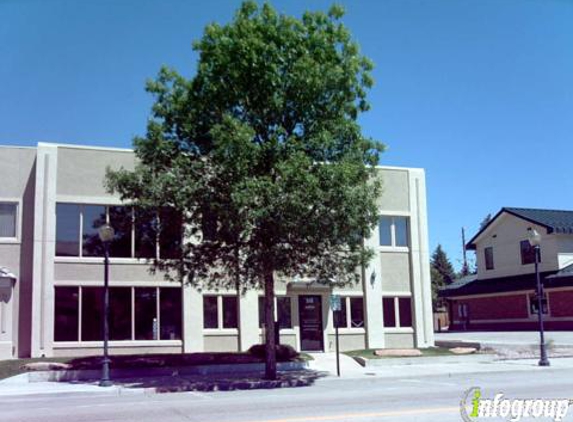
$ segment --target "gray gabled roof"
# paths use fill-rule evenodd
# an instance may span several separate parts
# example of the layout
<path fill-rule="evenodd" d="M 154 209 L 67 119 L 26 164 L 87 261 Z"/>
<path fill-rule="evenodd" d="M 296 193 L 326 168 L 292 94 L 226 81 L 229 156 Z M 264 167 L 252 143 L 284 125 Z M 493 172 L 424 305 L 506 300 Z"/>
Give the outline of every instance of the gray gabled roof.
<path fill-rule="evenodd" d="M 478 232 L 467 244 L 467 249 L 475 249 L 475 241 L 479 236 L 483 232 L 503 213 L 505 212 L 535 224 L 545 227 L 548 234 L 554 233 L 569 234 L 573 234 L 573 211 L 524 208 L 508 207 L 504 207 L 484 226 Z"/>
<path fill-rule="evenodd" d="M 561 269 L 556 273 L 548 277 L 549 278 L 558 278 L 573 277 L 573 264 L 571 264 Z"/>

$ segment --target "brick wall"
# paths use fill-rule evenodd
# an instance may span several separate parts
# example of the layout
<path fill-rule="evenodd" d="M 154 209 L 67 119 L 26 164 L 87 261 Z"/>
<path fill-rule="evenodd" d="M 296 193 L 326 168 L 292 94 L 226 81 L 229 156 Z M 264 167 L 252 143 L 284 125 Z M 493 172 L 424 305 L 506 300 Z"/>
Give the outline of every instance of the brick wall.
<path fill-rule="evenodd" d="M 468 304 L 469 321 L 500 319 L 528 318 L 527 301 L 527 296 L 524 294 L 517 295 L 511 295 L 495 297 L 487 297 L 457 300 L 454 302 L 453 311 L 455 319 L 460 320 L 459 309 L 458 304 L 463 303 Z"/>
<path fill-rule="evenodd" d="M 548 292 L 549 297 L 550 311 L 552 317 L 573 317 L 573 290 L 568 290 L 566 291 Z"/>

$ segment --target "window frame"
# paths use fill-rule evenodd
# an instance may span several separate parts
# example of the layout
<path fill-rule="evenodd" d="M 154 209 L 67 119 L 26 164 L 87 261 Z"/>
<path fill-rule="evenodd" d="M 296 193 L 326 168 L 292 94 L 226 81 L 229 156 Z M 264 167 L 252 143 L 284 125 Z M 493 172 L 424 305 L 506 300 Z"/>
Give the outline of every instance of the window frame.
<path fill-rule="evenodd" d="M 183 296 L 181 298 L 181 304 L 180 339 L 161 339 L 161 291 L 167 289 L 173 289 L 177 290 L 183 295 L 183 289 L 181 286 L 168 285 L 164 284 L 158 285 L 148 286 L 144 284 L 137 284 L 135 285 L 116 285 L 110 286 L 110 290 L 116 288 L 129 288 L 131 301 L 130 303 L 131 309 L 131 334 L 129 339 L 121 340 L 109 340 L 110 345 L 124 346 L 169 345 L 180 346 L 183 342 L 183 327 L 184 323 L 183 314 Z M 135 289 L 156 289 L 156 297 L 157 339 L 136 339 L 136 332 L 135 321 L 136 317 L 135 296 Z M 54 298 L 56 295 L 56 289 L 61 288 L 74 288 L 78 290 L 78 324 L 77 340 L 67 341 L 56 341 L 54 333 L 53 340 L 54 348 L 81 347 L 100 345 L 103 343 L 103 339 L 89 340 L 82 340 L 83 334 L 83 298 L 85 293 L 85 289 L 94 288 L 103 288 L 102 286 L 93 284 L 74 284 L 62 283 L 54 286 Z M 53 321 L 55 334 L 56 314 L 56 310 L 54 305 Z"/>
<path fill-rule="evenodd" d="M 105 222 L 110 225 L 110 208 L 115 207 L 123 207 L 130 208 L 131 219 L 130 242 L 130 257 L 122 257 L 112 256 L 110 247 L 110 261 L 125 263 L 132 263 L 137 264 L 148 263 L 153 260 L 159 259 L 168 260 L 174 258 L 162 258 L 161 251 L 161 236 L 156 233 L 155 240 L 155 253 L 153 257 L 138 257 L 138 253 L 136 245 L 137 241 L 136 229 L 137 225 L 136 220 L 137 212 L 134 206 L 111 201 L 103 202 L 92 201 L 84 202 L 71 202 L 65 200 L 61 201 L 56 201 L 56 209 L 59 204 L 75 205 L 79 207 L 79 247 L 78 254 L 74 256 L 68 255 L 58 255 L 54 253 L 55 262 L 75 262 L 82 261 L 87 262 L 100 261 L 103 256 L 84 255 L 84 249 L 83 233 L 84 229 L 84 217 L 85 207 L 94 206 L 101 206 L 105 207 Z M 183 244 L 183 228 L 182 226 L 180 243 Z M 157 216 L 160 225 L 160 211 Z M 57 242 L 57 224 L 56 226 L 56 244 Z"/>
<path fill-rule="evenodd" d="M 5 204 L 14 205 L 15 209 L 14 224 L 15 224 L 14 231 L 14 236 L 0 236 L 0 244 L 7 244 L 20 243 L 21 239 L 22 207 L 22 202 L 20 198 L 8 197 L 0 197 L 0 204 Z"/>
<path fill-rule="evenodd" d="M 486 246 L 488 247 L 484 247 L 484 264 L 486 271 L 493 270 L 495 269 L 494 250 L 493 246 Z M 490 252 L 490 254 L 487 253 Z"/>
<path fill-rule="evenodd" d="M 387 250 L 389 249 L 394 250 L 398 250 L 409 251 L 411 244 L 411 219 L 409 214 L 400 215 L 394 214 L 383 214 L 378 216 L 378 248 Z M 381 244 L 381 219 L 390 219 L 390 224 L 389 228 L 390 230 L 390 244 Z M 405 227 L 406 231 L 405 235 L 406 241 L 406 245 L 398 245 L 397 242 L 398 237 L 396 219 L 400 219 L 405 221 Z"/>
<path fill-rule="evenodd" d="M 536 255 L 536 251 L 535 247 L 530 244 L 529 240 L 521 240 L 520 243 L 520 250 L 521 264 L 524 265 L 528 265 L 535 264 Z M 525 259 L 528 258 L 527 254 L 530 253 L 532 258 L 530 262 Z M 541 250 L 539 250 L 539 264 L 541 261 Z M 524 251 L 524 245 L 527 245 L 527 251 Z"/>
<path fill-rule="evenodd" d="M 202 320 L 203 318 L 202 328 L 203 332 L 209 334 L 233 334 L 238 333 L 240 326 L 240 300 L 236 293 L 213 293 L 205 292 L 202 296 Z M 236 327 L 224 327 L 224 309 L 223 311 L 224 302 L 223 297 L 227 298 L 230 297 L 235 298 L 237 304 Z M 204 314 L 205 310 L 204 303 L 204 297 L 216 297 L 217 313 L 217 326 L 215 327 L 206 328 Z"/>
<path fill-rule="evenodd" d="M 415 321 L 415 313 L 413 297 L 410 293 L 383 292 L 382 297 L 382 305 L 383 329 L 387 332 L 395 332 L 410 333 L 414 331 Z M 384 317 L 384 299 L 388 300 L 392 300 L 393 304 L 394 324 L 393 326 L 387 326 Z M 409 300 L 410 314 L 410 325 L 402 325 L 401 316 L 401 308 L 400 301 L 402 300 Z"/>
<path fill-rule="evenodd" d="M 363 296 L 359 295 L 341 295 L 340 299 L 342 308 L 341 312 L 344 312 L 343 320 L 346 324 L 338 326 L 339 330 L 358 332 L 365 332 L 365 301 Z M 362 302 L 362 327 L 357 327 L 353 326 L 352 319 L 352 305 L 353 299 L 360 299 Z M 332 320 L 332 326 L 334 330 L 336 327 L 334 315 L 334 311 L 331 310 Z"/>

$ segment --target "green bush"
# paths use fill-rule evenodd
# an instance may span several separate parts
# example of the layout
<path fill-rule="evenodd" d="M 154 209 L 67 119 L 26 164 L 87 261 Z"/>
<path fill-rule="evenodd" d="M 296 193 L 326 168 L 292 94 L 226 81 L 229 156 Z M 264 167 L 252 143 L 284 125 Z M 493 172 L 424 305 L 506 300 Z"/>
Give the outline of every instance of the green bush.
<path fill-rule="evenodd" d="M 277 360 L 282 361 L 288 361 L 293 359 L 299 356 L 299 354 L 292 346 L 288 345 L 276 345 L 276 354 Z M 259 358 L 264 359 L 266 355 L 265 346 L 264 344 L 257 344 L 248 349 L 248 353 Z"/>

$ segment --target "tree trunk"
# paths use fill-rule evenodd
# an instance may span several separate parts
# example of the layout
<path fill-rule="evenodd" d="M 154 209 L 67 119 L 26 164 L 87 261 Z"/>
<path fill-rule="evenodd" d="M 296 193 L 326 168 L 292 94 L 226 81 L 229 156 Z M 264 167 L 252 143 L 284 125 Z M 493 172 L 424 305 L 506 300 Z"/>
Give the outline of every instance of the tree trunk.
<path fill-rule="evenodd" d="M 266 343 L 265 364 L 265 378 L 269 380 L 274 380 L 277 378 L 276 357 L 275 331 L 274 310 L 274 276 L 272 271 L 267 271 L 265 274 L 264 284 L 265 296 L 265 339 Z"/>

